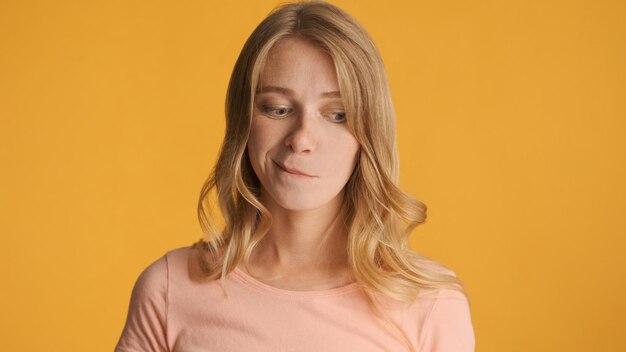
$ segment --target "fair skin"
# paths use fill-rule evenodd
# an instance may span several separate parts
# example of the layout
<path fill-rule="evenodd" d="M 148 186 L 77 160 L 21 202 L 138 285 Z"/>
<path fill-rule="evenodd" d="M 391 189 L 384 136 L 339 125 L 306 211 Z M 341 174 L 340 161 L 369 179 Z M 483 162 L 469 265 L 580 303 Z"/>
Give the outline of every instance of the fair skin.
<path fill-rule="evenodd" d="M 346 256 L 346 229 L 341 218 L 340 208 L 345 192 L 344 187 L 356 166 L 359 144 L 347 128 L 345 111 L 340 94 L 334 64 L 330 56 L 311 43 L 302 39 L 286 38 L 277 42 L 270 52 L 263 73 L 263 80 L 255 96 L 254 110 L 247 150 L 253 168 L 261 184 L 261 201 L 272 215 L 273 222 L 270 230 L 253 252 L 249 274 L 261 281 L 278 288 L 301 291 L 331 289 L 353 282 Z"/>

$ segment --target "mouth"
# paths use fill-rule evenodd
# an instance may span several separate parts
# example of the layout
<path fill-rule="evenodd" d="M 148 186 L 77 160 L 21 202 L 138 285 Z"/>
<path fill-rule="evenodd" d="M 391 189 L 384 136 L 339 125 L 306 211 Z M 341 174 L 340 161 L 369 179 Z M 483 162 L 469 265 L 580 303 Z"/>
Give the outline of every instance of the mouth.
<path fill-rule="evenodd" d="M 311 177 L 315 177 L 317 176 L 310 175 L 300 170 L 292 168 L 289 168 L 275 161 L 273 162 L 283 171 L 288 174 L 296 176 Z"/>

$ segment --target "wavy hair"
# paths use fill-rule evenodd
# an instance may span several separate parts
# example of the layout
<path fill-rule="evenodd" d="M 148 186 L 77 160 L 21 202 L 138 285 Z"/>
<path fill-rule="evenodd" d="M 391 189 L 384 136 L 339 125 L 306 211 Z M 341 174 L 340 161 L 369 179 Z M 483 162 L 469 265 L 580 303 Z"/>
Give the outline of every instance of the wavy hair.
<path fill-rule="evenodd" d="M 411 302 L 424 292 L 441 288 L 454 289 L 465 293 L 462 283 L 451 270 L 409 249 L 408 238 L 413 229 L 426 220 L 426 205 L 399 189 L 399 165 L 395 134 L 395 113 L 383 62 L 376 46 L 366 30 L 351 16 L 342 10 L 325 2 L 311 1 L 287 4 L 277 7 L 259 24 L 245 43 L 232 72 L 226 98 L 226 131 L 217 162 L 202 188 L 198 203 L 198 217 L 205 237 L 194 244 L 193 259 L 199 267 L 199 277 L 206 280 L 224 279 L 241 261 L 247 267 L 252 252 L 271 227 L 272 216 L 260 201 L 260 183 L 252 168 L 246 152 L 255 93 L 269 52 L 275 43 L 287 37 L 297 37 L 311 42 L 330 55 L 334 63 L 341 95 L 347 115 L 347 126 L 360 145 L 357 165 L 346 185 L 342 208 L 348 234 L 347 257 L 352 272 L 374 312 L 383 319 L 386 325 L 410 350 L 414 350 L 406 336 L 382 311 L 377 296 L 381 295 L 405 302 Z M 222 217 L 218 217 L 213 211 L 215 198 Z"/>

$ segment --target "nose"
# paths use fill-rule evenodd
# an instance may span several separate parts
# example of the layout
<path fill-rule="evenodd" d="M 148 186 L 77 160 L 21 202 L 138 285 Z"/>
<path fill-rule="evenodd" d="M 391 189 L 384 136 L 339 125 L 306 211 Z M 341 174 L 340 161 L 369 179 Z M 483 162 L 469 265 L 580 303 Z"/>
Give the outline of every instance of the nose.
<path fill-rule="evenodd" d="M 296 119 L 292 119 L 293 123 L 285 140 L 285 145 L 290 148 L 296 153 L 309 153 L 315 150 L 318 142 L 320 130 L 319 119 L 317 119 L 315 111 L 311 109 L 302 109 L 299 115 Z"/>

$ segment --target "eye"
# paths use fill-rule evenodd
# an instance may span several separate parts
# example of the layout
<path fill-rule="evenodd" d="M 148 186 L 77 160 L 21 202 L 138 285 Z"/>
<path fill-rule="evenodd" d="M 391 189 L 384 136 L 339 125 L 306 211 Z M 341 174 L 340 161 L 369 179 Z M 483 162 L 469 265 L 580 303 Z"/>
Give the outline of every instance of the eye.
<path fill-rule="evenodd" d="M 346 116 L 345 112 L 332 112 L 330 113 L 329 114 L 329 119 L 330 117 L 331 121 L 336 122 L 338 123 L 343 122 L 346 120 Z"/>
<path fill-rule="evenodd" d="M 293 109 L 286 107 L 265 106 L 261 106 L 261 111 L 266 114 L 272 115 L 278 117 L 284 117 L 288 115 L 293 112 Z"/>

